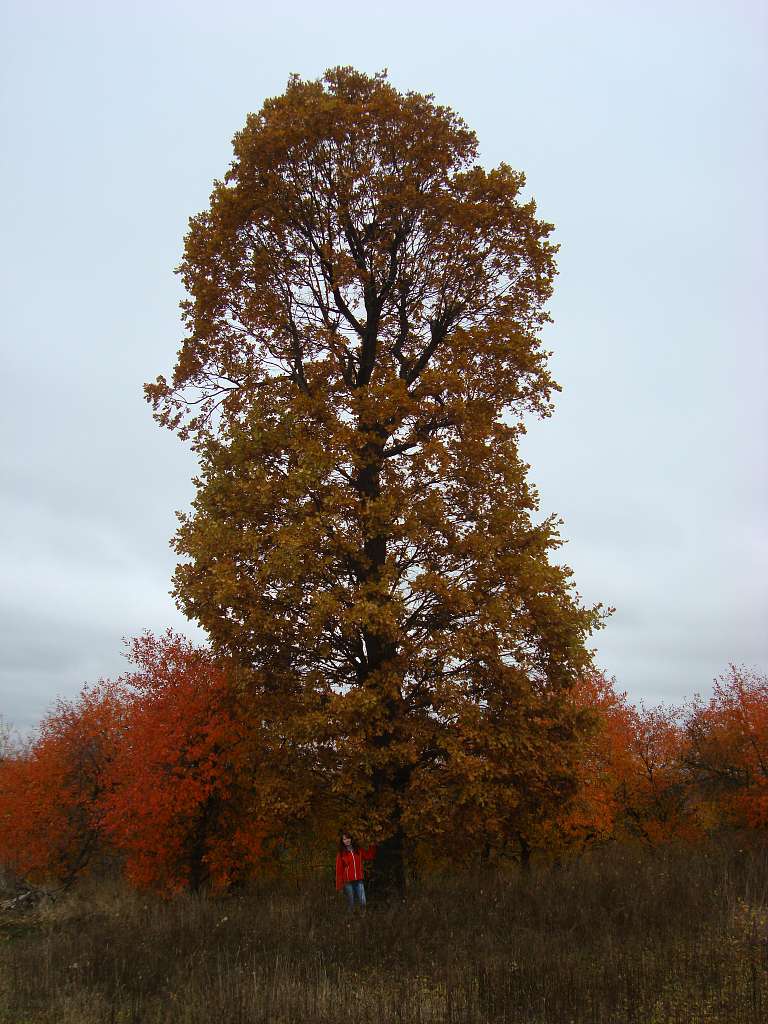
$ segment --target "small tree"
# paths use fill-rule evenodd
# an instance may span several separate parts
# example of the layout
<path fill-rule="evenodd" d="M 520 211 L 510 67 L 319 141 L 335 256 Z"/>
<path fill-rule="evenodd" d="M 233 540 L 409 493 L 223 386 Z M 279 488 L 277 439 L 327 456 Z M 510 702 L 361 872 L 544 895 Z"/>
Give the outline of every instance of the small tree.
<path fill-rule="evenodd" d="M 14 756 L 0 761 L 0 862 L 19 876 L 34 881 L 55 880 L 67 886 L 91 866 L 94 857 L 102 851 L 102 825 L 103 803 L 109 784 L 109 769 L 120 742 L 124 709 L 119 688 L 108 680 L 92 688 L 85 688 L 75 701 L 59 700 L 54 709 L 43 719 L 37 737 Z"/>
<path fill-rule="evenodd" d="M 768 827 L 768 676 L 732 665 L 728 672 L 715 681 L 712 695 L 707 702 L 697 697 L 689 704 L 686 725 L 686 764 L 691 780 L 704 800 L 715 810 L 715 815 L 723 825 L 764 829 Z"/>
<path fill-rule="evenodd" d="M 524 177 L 504 163 L 489 172 L 477 162 L 477 138 L 455 113 L 421 94 L 397 92 L 386 80 L 339 67 L 313 83 L 292 77 L 284 94 L 266 102 L 234 139 L 234 161 L 204 212 L 191 220 L 181 271 L 189 296 L 182 309 L 187 330 L 171 381 L 160 378 L 146 389 L 159 421 L 192 439 L 202 462 L 193 515 L 181 518 L 174 592 L 181 608 L 208 631 L 217 649 L 235 656 L 251 673 L 251 687 L 279 695 L 276 729 L 320 770 L 347 807 L 347 824 L 381 843 L 380 868 L 401 885 L 405 835 L 441 834 L 444 807 L 490 777 L 505 783 L 483 787 L 492 834 L 520 831 L 532 808 L 526 794 L 536 791 L 536 804 L 561 801 L 570 788 L 567 750 L 580 724 L 564 694 L 590 660 L 584 644 L 601 611 L 580 606 L 567 569 L 548 560 L 560 543 L 555 518 L 533 521 L 537 500 L 517 450 L 525 412 L 548 416 L 555 388 L 539 338 L 555 269 L 550 225 L 538 219 L 534 202 L 521 200 Z M 538 760 L 543 733 L 549 737 L 545 762 Z"/>
<path fill-rule="evenodd" d="M 137 885 L 169 890 L 187 888 L 198 890 L 204 883 L 221 888 L 255 871 L 263 853 L 262 842 L 269 829 L 264 825 L 274 814 L 269 804 L 279 799 L 279 791 L 270 785 L 271 768 L 265 751 L 257 752 L 258 724 L 238 713 L 237 700 L 224 666 L 182 637 L 169 632 L 158 638 L 148 633 L 130 643 L 129 653 L 135 669 L 120 679 L 125 708 L 125 734 L 111 766 L 111 785 L 104 805 L 102 831 L 110 843 L 124 857 L 127 876 Z"/>

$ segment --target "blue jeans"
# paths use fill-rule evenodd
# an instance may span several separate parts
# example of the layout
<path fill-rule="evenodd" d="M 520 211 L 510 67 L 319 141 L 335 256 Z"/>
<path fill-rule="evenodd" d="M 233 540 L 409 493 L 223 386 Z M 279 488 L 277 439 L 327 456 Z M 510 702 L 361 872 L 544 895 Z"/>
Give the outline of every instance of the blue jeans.
<path fill-rule="evenodd" d="M 356 896 L 358 903 L 361 908 L 365 908 L 366 904 L 366 898 L 363 880 L 349 882 L 344 884 L 344 891 L 346 895 L 349 911 L 353 911 Z"/>

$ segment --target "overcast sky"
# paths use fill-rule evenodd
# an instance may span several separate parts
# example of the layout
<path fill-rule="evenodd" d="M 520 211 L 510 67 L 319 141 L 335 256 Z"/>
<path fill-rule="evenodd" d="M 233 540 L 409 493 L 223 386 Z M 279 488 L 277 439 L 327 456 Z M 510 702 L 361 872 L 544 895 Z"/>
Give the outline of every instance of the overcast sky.
<path fill-rule="evenodd" d="M 506 161 L 525 172 L 542 216 L 556 223 L 560 270 L 546 342 L 563 391 L 551 420 L 531 423 L 524 451 L 545 512 L 564 518 L 565 554 L 583 598 L 617 607 L 609 626 L 595 638 L 599 662 L 636 701 L 673 703 L 710 685 L 731 661 L 768 670 L 768 473 L 768 290 L 767 8 L 763 2 L 625 2 L 461 3 L 169 2 L 99 3 L 4 1 L 0 15 L 3 401 L 0 407 L 0 715 L 26 732 L 58 696 L 73 697 L 84 683 L 125 670 L 121 638 L 171 626 L 198 635 L 169 598 L 175 513 L 192 498 L 193 459 L 174 436 L 153 424 L 141 384 L 170 369 L 180 340 L 178 264 L 188 217 L 206 206 L 212 182 L 229 166 L 232 136 L 266 97 L 283 91 L 289 72 L 315 78 L 332 65 L 351 64 L 370 73 L 386 67 L 396 88 L 433 92 L 477 130 L 484 164 Z"/>

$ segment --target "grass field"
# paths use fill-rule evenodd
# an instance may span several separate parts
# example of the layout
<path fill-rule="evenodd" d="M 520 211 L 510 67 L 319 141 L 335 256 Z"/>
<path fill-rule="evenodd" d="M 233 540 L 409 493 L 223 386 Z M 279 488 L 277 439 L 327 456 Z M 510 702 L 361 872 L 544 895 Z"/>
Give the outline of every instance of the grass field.
<path fill-rule="evenodd" d="M 381 903 L 371 891 L 368 912 L 349 916 L 333 889 L 332 876 L 312 882 L 265 882 L 227 898 L 178 897 L 165 901 L 107 883 L 92 884 L 31 912 L 4 916 L 0 922 L 0 1021 L 4 1024 L 161 1024 L 305 1024 L 345 1022 L 564 1024 L 699 1024 L 754 1024 L 768 1020 L 768 866 L 764 849 L 722 845 L 652 854 L 613 849 L 562 866 L 428 880 L 412 887 L 405 902 Z"/>

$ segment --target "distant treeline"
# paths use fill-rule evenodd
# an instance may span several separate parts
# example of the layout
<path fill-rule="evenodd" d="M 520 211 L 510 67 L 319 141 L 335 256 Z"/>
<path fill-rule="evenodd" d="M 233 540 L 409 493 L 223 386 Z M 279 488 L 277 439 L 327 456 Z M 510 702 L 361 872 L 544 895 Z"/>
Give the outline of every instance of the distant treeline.
<path fill-rule="evenodd" d="M 6 745 L 0 763 L 0 866 L 29 882 L 67 884 L 96 867 L 118 868 L 134 885 L 168 891 L 206 886 L 221 890 L 248 879 L 289 870 L 312 871 L 328 858 L 339 829 L 364 813 L 367 785 L 364 749 L 348 750 L 339 735 L 318 743 L 317 730 L 304 741 L 270 702 L 269 687 L 257 687 L 230 664 L 170 633 L 158 638 L 147 634 L 130 645 L 135 670 L 115 681 L 103 681 L 71 702 L 60 701 L 42 722 L 36 738 L 25 745 Z M 680 708 L 636 708 L 602 673 L 585 673 L 568 694 L 578 731 L 545 749 L 562 753 L 562 764 L 537 764 L 537 750 L 519 784 L 503 771 L 505 750 L 464 747 L 415 780 L 403 803 L 406 863 L 412 876 L 477 863 L 553 858 L 611 842 L 656 847 L 673 842 L 694 843 L 727 830 L 763 830 L 768 823 L 768 677 L 733 666 L 715 685 L 710 699 L 695 698 Z M 561 779 L 559 799 L 536 798 L 536 772 L 546 788 Z M 386 841 L 386 823 L 370 822 L 363 840 Z M 356 785 L 350 789 L 348 766 L 350 756 L 360 765 Z M 519 764 L 522 754 L 516 750 L 509 763 Z"/>

